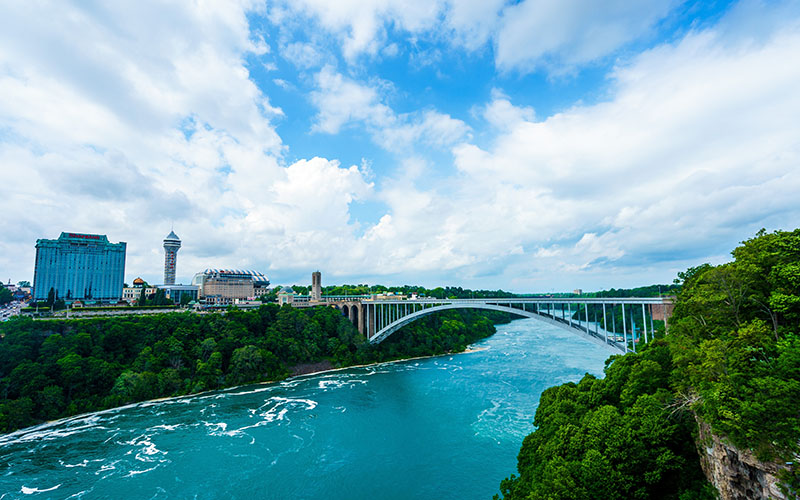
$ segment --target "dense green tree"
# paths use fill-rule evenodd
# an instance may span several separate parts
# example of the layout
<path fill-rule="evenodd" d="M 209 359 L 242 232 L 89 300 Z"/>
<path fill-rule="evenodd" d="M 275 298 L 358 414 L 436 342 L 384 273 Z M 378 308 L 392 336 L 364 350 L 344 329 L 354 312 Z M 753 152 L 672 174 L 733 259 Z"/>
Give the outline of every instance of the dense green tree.
<path fill-rule="evenodd" d="M 537 430 L 525 438 L 519 456 L 518 475 L 504 480 L 501 485 L 503 499 L 573 499 L 684 498 L 689 492 L 702 492 L 698 498 L 713 498 L 706 486 L 691 436 L 694 420 L 688 415 L 671 413 L 672 393 L 665 387 L 672 368 L 669 348 L 664 340 L 658 340 L 640 353 L 612 357 L 607 364 L 603 380 L 587 375 L 577 384 L 570 383 L 548 389 L 542 394 L 534 423 Z"/>
<path fill-rule="evenodd" d="M 0 432 L 52 418 L 158 397 L 171 396 L 253 382 L 279 379 L 291 374 L 294 365 L 327 361 L 336 367 L 459 350 L 469 343 L 495 332 L 491 321 L 508 321 L 508 315 L 494 314 L 490 318 L 474 311 L 446 312 L 424 318 L 395 333 L 389 340 L 377 346 L 371 345 L 338 310 L 327 307 L 300 309 L 274 304 L 266 304 L 257 310 L 245 311 L 232 308 L 223 313 L 198 315 L 190 313 L 87 319 L 33 321 L 28 318 L 19 318 L 0 324 Z"/>
<path fill-rule="evenodd" d="M 651 498 L 710 498 L 710 487 L 702 479 L 695 449 L 696 421 L 707 424 L 720 438 L 779 466 L 793 463 L 800 452 L 800 243 L 800 231 L 767 233 L 763 230 L 733 251 L 734 261 L 716 266 L 704 264 L 678 274 L 678 297 L 668 337 L 653 342 L 638 353 L 613 357 L 606 363 L 605 378 L 598 380 L 588 375 L 578 384 L 567 384 L 544 391 L 535 418 L 536 430 L 525 438 L 519 456 L 518 475 L 502 481 L 501 493 L 506 499 Z M 786 493 L 800 490 L 800 472 L 790 466 L 781 473 Z"/>
<path fill-rule="evenodd" d="M 0 305 L 4 305 L 9 303 L 13 301 L 13 294 L 7 289 L 0 285 Z"/>

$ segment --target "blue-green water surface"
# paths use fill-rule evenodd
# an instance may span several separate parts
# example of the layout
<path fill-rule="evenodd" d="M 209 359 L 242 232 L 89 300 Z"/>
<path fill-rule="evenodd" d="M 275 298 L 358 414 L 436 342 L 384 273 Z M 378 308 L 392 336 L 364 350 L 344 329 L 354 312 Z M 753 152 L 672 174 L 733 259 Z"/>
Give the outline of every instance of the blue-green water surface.
<path fill-rule="evenodd" d="M 601 375 L 604 360 L 613 352 L 558 328 L 529 318 L 498 326 L 498 334 L 475 345 L 477 352 L 364 367 L 296 378 L 281 382 L 128 406 L 39 426 L 0 437 L 0 500 L 15 498 L 104 499 L 401 499 L 424 498 L 449 499 L 487 499 L 497 492 L 500 480 L 516 471 L 516 457 L 523 438 L 530 430 L 541 391 L 552 385 L 579 380 L 585 372 Z"/>

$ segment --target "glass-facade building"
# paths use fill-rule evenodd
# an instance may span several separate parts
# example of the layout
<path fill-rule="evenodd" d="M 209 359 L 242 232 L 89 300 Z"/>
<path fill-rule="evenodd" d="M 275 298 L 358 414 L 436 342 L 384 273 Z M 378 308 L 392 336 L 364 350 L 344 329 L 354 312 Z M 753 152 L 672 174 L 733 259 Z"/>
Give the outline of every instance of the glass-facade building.
<path fill-rule="evenodd" d="M 38 239 L 36 245 L 36 259 L 34 273 L 34 299 L 38 301 L 47 300 L 50 289 L 54 290 L 57 298 L 70 302 L 76 300 L 91 302 L 118 302 L 121 297 L 124 279 L 126 242 L 110 243 L 106 235 L 102 235 L 62 232 L 58 240 Z"/>

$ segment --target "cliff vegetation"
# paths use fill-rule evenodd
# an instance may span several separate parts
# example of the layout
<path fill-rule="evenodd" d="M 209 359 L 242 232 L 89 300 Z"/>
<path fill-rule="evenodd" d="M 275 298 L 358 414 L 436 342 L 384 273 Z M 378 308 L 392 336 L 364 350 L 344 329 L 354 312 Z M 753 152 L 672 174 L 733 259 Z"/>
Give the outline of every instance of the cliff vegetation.
<path fill-rule="evenodd" d="M 503 499 L 656 498 L 712 498 L 719 493 L 725 498 L 796 497 L 800 487 L 797 464 L 800 450 L 800 230 L 758 234 L 734 249 L 732 262 L 716 266 L 705 264 L 679 274 L 680 289 L 667 336 L 662 328 L 658 339 L 636 353 L 608 359 L 603 380 L 587 375 L 580 383 L 558 386 L 544 391 L 534 421 L 536 430 L 524 439 L 518 458 L 518 474 L 504 480 L 500 486 Z M 733 461 L 750 469 L 720 473 L 720 464 L 713 464 L 713 450 L 722 446 Z M 714 482 L 712 489 L 701 470 Z"/>

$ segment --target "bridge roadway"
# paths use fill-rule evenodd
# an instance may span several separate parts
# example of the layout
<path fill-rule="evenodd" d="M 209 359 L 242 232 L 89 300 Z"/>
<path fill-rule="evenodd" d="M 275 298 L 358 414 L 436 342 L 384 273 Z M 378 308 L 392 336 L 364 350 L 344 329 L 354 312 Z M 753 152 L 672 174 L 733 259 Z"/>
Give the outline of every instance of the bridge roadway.
<path fill-rule="evenodd" d="M 563 298 L 543 297 L 519 298 L 448 299 L 371 299 L 363 297 L 338 297 L 334 300 L 322 300 L 338 307 L 372 343 L 379 343 L 404 326 L 424 316 L 441 311 L 453 309 L 479 309 L 500 311 L 540 320 L 564 328 L 593 342 L 611 347 L 623 352 L 635 351 L 637 344 L 651 340 L 654 332 L 653 319 L 667 321 L 673 306 L 672 297 Z M 622 323 L 625 327 L 616 332 L 616 306 L 620 306 Z M 582 311 L 582 315 L 574 318 L 576 311 Z M 604 329 L 602 325 L 609 325 L 609 330 Z M 590 307 L 593 316 L 590 322 Z"/>

